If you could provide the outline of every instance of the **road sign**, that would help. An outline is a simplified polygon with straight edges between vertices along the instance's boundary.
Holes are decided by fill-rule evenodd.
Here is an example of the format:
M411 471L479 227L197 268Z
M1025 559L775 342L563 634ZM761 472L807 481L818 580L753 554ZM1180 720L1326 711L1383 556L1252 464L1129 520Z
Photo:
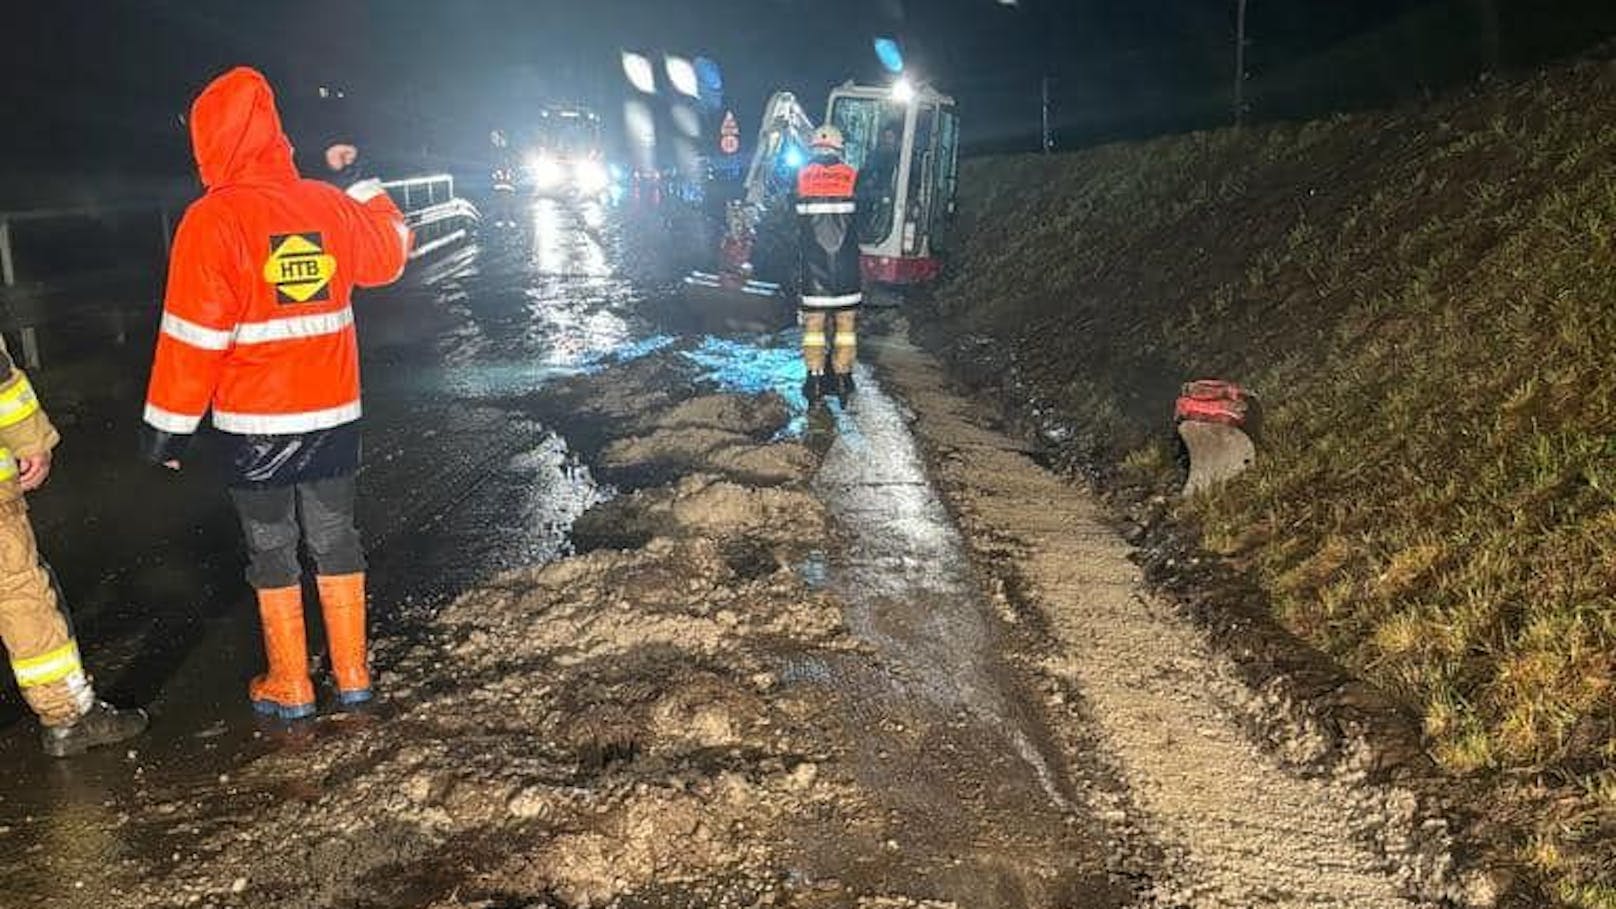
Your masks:
M739 124L732 110L725 113L720 130L719 149L724 155L735 155L740 151L741 145Z

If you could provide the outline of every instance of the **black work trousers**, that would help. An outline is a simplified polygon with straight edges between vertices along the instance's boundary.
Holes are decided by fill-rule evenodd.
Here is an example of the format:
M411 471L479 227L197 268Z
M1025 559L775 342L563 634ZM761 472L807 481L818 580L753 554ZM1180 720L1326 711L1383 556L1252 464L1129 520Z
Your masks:
M366 566L355 518L356 479L352 473L332 478L303 482L287 486L231 488L230 493L241 522L249 553L247 580L256 589L274 589L299 585L302 573L299 558L299 542L303 543L320 575L343 575L364 571Z

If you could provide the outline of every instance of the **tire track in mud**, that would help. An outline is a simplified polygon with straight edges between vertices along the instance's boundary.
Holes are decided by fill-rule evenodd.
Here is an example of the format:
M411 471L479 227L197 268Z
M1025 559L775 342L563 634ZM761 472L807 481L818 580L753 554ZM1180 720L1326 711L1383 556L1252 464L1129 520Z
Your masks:
M1126 866L1148 872L1156 882L1144 905L1242 908L1256 906L1372 908L1490 904L1494 896L1489 880L1457 873L1445 851L1407 848L1417 819L1408 793L1322 778L1303 778L1249 739L1242 713L1254 699L1230 664L1211 650L1205 636L1150 590L1097 500L1035 463L1020 444L996 431L966 400L947 391L947 381L936 361L901 340L887 339L874 346L881 371L916 416L913 427L973 551L1015 603L1043 624L1051 640L1042 661L1053 711L1077 696L1100 733L1093 743L1075 735L1068 743L1072 760L1083 762L1082 747L1100 747L1128 790L1124 801L1096 806L1120 826L1135 828L1162 850L1158 857L1123 859Z

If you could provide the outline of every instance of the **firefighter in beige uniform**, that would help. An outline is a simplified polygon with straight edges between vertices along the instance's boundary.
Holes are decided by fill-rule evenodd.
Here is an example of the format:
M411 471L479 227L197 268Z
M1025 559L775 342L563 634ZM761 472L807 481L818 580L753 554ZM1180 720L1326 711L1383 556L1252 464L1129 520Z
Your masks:
M80 753L90 748L126 740L144 731L147 720L142 710L117 710L97 699L83 667L72 628L51 574L40 558L23 495L41 486L49 476L52 452L60 439L24 374L16 367L0 341L0 633L16 680L24 698L43 724L43 750L57 758Z

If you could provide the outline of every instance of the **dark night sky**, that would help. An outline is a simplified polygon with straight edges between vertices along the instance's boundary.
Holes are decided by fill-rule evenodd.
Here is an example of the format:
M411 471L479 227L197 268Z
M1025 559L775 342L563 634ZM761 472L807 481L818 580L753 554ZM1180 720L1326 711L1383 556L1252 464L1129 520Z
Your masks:
M1027 141L1037 127L1039 74L1055 74L1058 116L1066 133L1098 136L1188 126L1229 90L1234 0L1022 0L1016 7L989 0L329 0L206 0L105 0L92 4L32 3L8 11L8 35L0 61L7 139L0 153L6 173L169 173L187 166L178 116L205 79L236 62L265 69L290 105L326 82L348 86L354 106L380 141L424 145L449 156L462 153L512 110L541 97L579 97L611 110L623 88L616 54L624 48L714 56L724 68L733 105L749 114L774 87L794 88L816 108L828 87L846 78L877 76L871 38L889 32L905 38L913 66L960 99L969 137L988 144ZM1509 0L1252 0L1253 71L1279 70L1396 21L1419 6L1495 9Z

